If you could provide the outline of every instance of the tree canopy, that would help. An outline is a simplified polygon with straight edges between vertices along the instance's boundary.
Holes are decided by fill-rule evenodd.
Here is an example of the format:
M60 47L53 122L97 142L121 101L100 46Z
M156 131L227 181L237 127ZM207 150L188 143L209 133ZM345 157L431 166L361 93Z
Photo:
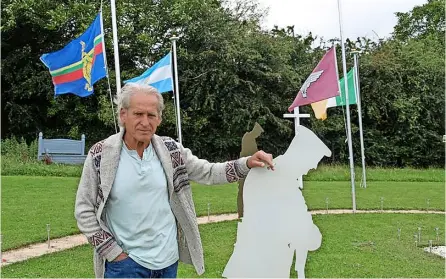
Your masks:
M139 75L169 51L173 34L178 36L178 62L183 141L197 156L215 161L239 156L242 135L257 122L264 128L259 144L261 148L276 155L283 153L294 135L293 120L283 118L301 85L329 47L340 42L336 37L323 42L311 34L295 34L293 26L262 30L260 26L264 13L254 0L241 0L232 7L219 0L165 0L157 1L127 0L117 2L117 13L121 78L125 80ZM351 49L360 49L360 78L366 158L368 165L389 166L426 166L443 165L445 157L442 139L445 125L444 86L444 35L445 27L444 0L428 0L424 5L415 7L409 12L396 14L398 21L390 38L374 42L367 38L348 38L346 48L349 68L353 63L350 53ZM22 137L29 141L36 139L40 131L47 137L65 137L78 138L84 133L90 145L114 132L114 127L107 78L95 83L95 94L85 98L69 94L55 97L49 72L39 59L42 54L58 50L86 30L100 9L101 1L47 0L5 0L2 4L2 138ZM334 153L329 162L347 163L347 150L344 114L345 108L330 108L325 122L314 119L304 120L302 124L313 130ZM116 93L110 8L108 3L103 3L103 12L106 52L112 94ZM166 107L158 134L175 137L175 116L172 93L163 94ZM353 141L355 161L360 160L357 106L351 106ZM301 110L313 115L310 105ZM338 60L341 77L342 65Z

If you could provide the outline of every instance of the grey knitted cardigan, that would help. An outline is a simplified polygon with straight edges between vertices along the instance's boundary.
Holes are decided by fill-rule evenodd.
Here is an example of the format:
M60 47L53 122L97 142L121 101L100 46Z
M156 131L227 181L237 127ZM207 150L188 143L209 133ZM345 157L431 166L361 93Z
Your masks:
M208 185L221 183L234 182L246 176L249 171L246 157L223 163L210 163L194 156L190 150L170 138L153 135L151 142L162 164L167 180L170 206L175 217L178 229L177 236L179 249L180 261L189 264L193 264L199 276L205 272L203 252L189 180ZM75 217L80 230L94 247L94 270L97 278L103 278L105 260L111 261L123 251L106 225L104 215L102 214L114 181L120 157L122 146L122 139L124 131L123 131L95 144L90 150L85 161L76 197L75 208Z

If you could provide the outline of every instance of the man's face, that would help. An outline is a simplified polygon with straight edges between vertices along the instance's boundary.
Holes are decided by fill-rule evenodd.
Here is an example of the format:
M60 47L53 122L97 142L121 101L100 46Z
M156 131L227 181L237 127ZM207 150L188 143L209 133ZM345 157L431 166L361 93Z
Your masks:
M137 93L130 97L129 109L121 109L120 114L121 123L123 124L127 133L138 142L148 143L156 132L157 127L161 124L161 118L157 110L158 100L155 95L147 95L143 93Z

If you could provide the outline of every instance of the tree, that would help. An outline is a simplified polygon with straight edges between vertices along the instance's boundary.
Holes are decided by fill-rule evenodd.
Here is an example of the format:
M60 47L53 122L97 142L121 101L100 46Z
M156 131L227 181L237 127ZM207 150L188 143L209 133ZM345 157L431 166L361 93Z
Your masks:
M398 18L398 22L393 31L394 38L400 41L406 41L415 38L424 38L432 35L444 44L445 22L445 0L429 0L424 5L414 7L411 11L404 13L399 12L395 14Z
M283 153L294 135L292 120L281 117L291 103L300 87L329 47L335 44L340 58L339 39L321 40L311 34L295 34L293 26L265 31L260 28L263 12L253 0L238 1L232 9L218 0L169 0L155 1L129 0L117 2L117 13L121 76L123 81L138 76L170 50L170 37L179 35L178 60L180 98L184 144L200 157L214 161L238 157L240 150L241 136L257 122L266 130L259 140L259 147L276 155ZM444 132L444 52L444 12L440 7L445 0L430 0L425 5L417 7L407 13L397 13L398 21L392 38L375 42L365 38L349 39L346 47L348 69L353 65L350 52L353 48L361 50L360 69L367 165L416 166L440 165L444 163L444 147L440 139ZM49 72L38 58L44 53L58 50L85 31L99 11L100 2L82 2L71 0L7 0L2 3L2 109L2 139L14 136L34 140L40 130L48 137L78 137L85 132L89 145L110 135L114 129L107 78L95 83L95 94L87 98L80 98L74 95L54 96ZM304 120L303 124L313 130L333 150L333 157L327 161L345 163L348 156L345 133L344 111L340 108L329 109L327 121ZM104 2L103 13L106 49L112 95L116 93L112 41L110 6ZM171 93L163 94L166 106L159 134L175 137L175 112ZM354 156L359 163L360 155L356 107L351 105ZM303 106L301 112L313 114L310 106ZM341 78L343 68L338 66ZM317 39L320 46L313 47Z

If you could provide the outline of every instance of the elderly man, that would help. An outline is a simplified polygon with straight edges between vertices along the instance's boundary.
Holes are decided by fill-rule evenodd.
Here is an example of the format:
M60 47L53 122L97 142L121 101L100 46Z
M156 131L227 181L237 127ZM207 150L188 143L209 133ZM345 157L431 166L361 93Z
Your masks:
M216 184L234 182L246 176L250 168L267 166L273 169L272 156L262 151L257 152L253 156L223 163L210 163L194 156L191 151L170 138L157 136L155 131L161 122L162 112L164 107L163 98L155 88L128 82L123 88L117 99L121 132L95 144L90 150L85 162L77 193L75 205L75 216L80 230L94 247L94 264L96 277L117 278L174 278L177 274L178 260L193 265L200 276L204 271L204 263L202 246L191 191L190 180L205 184Z

